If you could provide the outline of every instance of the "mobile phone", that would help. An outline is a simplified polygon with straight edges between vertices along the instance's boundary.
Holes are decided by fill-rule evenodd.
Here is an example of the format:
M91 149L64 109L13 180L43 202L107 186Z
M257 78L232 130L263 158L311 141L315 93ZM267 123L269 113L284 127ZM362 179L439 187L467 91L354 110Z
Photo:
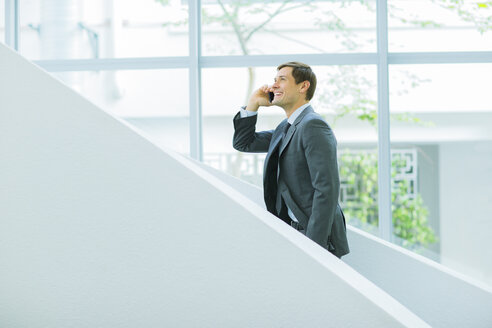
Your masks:
M273 101L274 97L274 93L273 92L269 92L269 102L271 103Z

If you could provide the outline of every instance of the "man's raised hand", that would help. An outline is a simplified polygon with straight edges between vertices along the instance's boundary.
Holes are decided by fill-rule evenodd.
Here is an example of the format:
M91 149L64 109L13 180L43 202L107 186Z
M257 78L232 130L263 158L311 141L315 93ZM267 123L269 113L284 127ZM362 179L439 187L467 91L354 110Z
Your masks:
M254 91L249 100L246 110L253 111L257 111L259 107L260 106L273 106L270 102L269 92L272 92L272 88L271 87L267 85L263 85L258 89Z

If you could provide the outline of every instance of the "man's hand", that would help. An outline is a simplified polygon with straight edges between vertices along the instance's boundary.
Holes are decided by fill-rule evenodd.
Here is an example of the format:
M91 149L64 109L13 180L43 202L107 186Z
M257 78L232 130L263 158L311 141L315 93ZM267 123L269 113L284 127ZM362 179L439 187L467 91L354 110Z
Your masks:
M253 111L257 111L260 105L261 106L272 106L272 103L270 103L269 93L270 91L271 93L272 89L269 85L264 85L258 89L254 91L249 100L246 110Z

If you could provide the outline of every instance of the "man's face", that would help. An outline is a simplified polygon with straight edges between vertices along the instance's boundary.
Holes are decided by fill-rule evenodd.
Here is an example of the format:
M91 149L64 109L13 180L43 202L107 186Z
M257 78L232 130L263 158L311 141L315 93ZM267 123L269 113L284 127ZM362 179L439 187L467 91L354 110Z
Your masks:
M305 95L300 93L300 84L296 84L292 73L293 67L284 67L278 71L276 76L275 81L272 87L274 94L274 98L271 104L283 107L288 106L297 103L300 97L305 97Z

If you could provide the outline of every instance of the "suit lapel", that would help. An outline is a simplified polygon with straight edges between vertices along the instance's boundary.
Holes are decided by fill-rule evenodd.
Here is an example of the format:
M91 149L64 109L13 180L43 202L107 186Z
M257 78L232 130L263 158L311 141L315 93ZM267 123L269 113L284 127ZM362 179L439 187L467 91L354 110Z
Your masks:
M266 172L267 163L269 162L270 158L272 155L280 145L282 139L282 135L280 133L273 141L265 159L265 170ZM266 173L265 171L264 173Z
M307 114L313 112L313 110L311 106L307 106L302 112L296 119L287 132L280 147L279 156L281 156L285 148L286 148L295 132L297 128L297 126Z

